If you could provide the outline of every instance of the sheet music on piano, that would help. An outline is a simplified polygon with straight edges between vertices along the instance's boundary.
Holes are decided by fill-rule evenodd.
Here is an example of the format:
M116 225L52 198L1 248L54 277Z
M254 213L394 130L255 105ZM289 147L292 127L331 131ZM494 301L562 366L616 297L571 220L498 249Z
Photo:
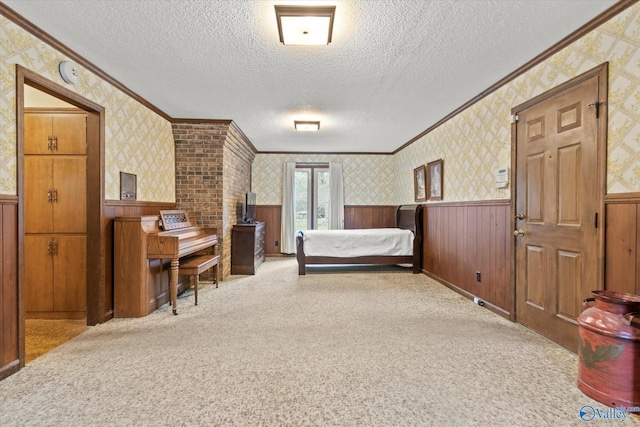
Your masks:
M161 223L161 227L165 230L169 230L188 227L192 226L192 224L188 217L187 213L182 210L160 210Z

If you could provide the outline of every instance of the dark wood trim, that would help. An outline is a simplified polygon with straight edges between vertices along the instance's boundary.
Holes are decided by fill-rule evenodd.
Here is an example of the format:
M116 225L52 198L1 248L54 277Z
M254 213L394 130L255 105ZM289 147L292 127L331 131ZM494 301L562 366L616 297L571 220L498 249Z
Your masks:
M110 199L105 201L105 206L110 207L115 206L138 207L166 207L166 209L175 209L176 203L174 202L165 202L143 201L121 200L116 200Z
M0 1L0 14L2 15L26 31L77 63L108 83L112 85L167 120L171 120L169 116L161 110L117 80L100 68L58 40L47 33Z
M597 66L550 89L545 92L534 97L516 106L511 109L511 114L518 114L518 112L528 109L528 108L554 96L561 92L579 84L591 78L603 74L605 83L607 85L606 78L608 74L608 62L605 62ZM604 100L600 100L603 110L600 110L600 114L606 117L606 107L608 103L606 96ZM606 87L603 93L606 95Z
M391 205L344 205L344 208L390 208L397 209L399 205L393 205L389 204ZM423 203L423 207L426 207L425 203L424 205Z
M243 141L250 149L254 155L254 157L257 152L257 150L253 144L250 140L246 135L234 121L232 121L229 126L229 128L234 130Z
M18 196L8 195L1 195L0 193L0 204L18 204Z
M392 155L396 153L395 151L393 152L323 152L301 151L258 151L257 154L277 154L300 155Z
M8 377L13 374L20 370L21 368L20 360L16 360L12 362L11 362L7 365L3 367L0 368L0 380L2 380L7 377Z
M511 199L493 199L491 200L465 201L463 202L430 202L423 204L425 208L442 207L452 207L475 206L502 206L511 205Z
M18 224L18 205L11 199L6 203L2 203L4 199L0 199L0 258L2 262L0 266L0 379L20 368L19 323L19 315L18 306L19 302L18 287L18 238L17 234Z
M631 193L625 193L607 194L604 199L606 204L634 203L640 203L640 192L635 192Z
M505 85L544 61L568 46L636 3L639 0L621 0L587 23L526 63L462 105L422 132L395 150L390 154L395 154L412 144L473 105Z
M16 75L20 78L22 83L26 83L30 86L62 100L75 106L84 111L88 111L99 112L104 110L104 107L88 99L77 93L70 90L23 66L16 64ZM19 106L21 114L25 111L23 103ZM20 91L21 98L24 98L24 92L21 86ZM51 111L50 107L48 110ZM0 3L1 8L2 3Z
M50 113L53 109L57 112L63 112L68 114L72 114L76 113L83 114L87 113L83 110L78 108L69 108L47 107L25 107L23 112L36 113Z
M229 125L234 121L227 119L207 119L185 118L171 118L170 120L172 124L216 124Z
M422 272L429 277L450 289L469 299L473 302L475 295L427 271L423 270ZM487 301L483 301L484 307L497 314L510 320L514 321L512 314L505 310Z
M509 288L512 296L510 305L511 311L511 320L517 321L516 300L516 269L517 265L516 260L515 243L515 239L511 239L509 245L510 275L509 273L510 284ZM511 123L511 145L510 196L512 201L516 200L517 195L516 178L516 168L517 154L515 149L517 142L517 123ZM511 231L516 230L516 203L511 203L511 213L509 230Z

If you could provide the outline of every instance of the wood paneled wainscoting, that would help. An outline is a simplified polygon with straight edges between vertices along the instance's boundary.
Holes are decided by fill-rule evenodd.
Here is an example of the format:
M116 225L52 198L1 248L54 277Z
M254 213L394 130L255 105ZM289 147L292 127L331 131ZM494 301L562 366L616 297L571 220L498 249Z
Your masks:
M511 259L513 239L511 218L511 206L509 200L451 203L425 204L424 225L423 268L426 274L469 298L477 297L485 302L486 306L499 314L513 319L513 294L511 266ZM476 273L480 274L479 281Z
M605 289L640 295L640 193L628 193L626 194L614 194L605 196L605 205L606 209L605 224Z
M345 210L344 219L345 229L384 228L395 227L396 215L397 206L389 205L346 205ZM282 209L281 205L257 205L257 221L266 222L265 252L267 256L281 256L280 248L281 230L281 221Z
M19 334L18 285L17 269L18 265L18 237L17 232L18 198L14 196L0 196L0 258L3 262L0 262L0 380L19 370L20 366L19 353Z
M158 215L160 210L171 210L176 209L176 203L162 202L128 201L112 200L107 200L105 204L103 224L105 228L105 252L107 255L105 270L106 280L104 315L105 319L113 318L113 312L114 280L113 273L114 261L113 257L114 253L114 223L113 219L117 217L131 217L149 215Z

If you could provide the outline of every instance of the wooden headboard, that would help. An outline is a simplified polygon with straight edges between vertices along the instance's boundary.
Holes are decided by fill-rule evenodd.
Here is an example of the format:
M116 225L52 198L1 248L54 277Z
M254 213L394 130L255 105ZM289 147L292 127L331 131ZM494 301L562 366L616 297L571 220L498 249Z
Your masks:
M396 217L396 224L397 228L406 229L410 230L415 234L421 229L422 211L422 204L416 204L414 205L402 205L397 208Z
M402 205L398 207L396 217L396 224L398 228L411 230L414 234L413 251L414 255L413 270L414 274L421 272L422 252L423 224L422 220L423 207L420 203L415 205Z

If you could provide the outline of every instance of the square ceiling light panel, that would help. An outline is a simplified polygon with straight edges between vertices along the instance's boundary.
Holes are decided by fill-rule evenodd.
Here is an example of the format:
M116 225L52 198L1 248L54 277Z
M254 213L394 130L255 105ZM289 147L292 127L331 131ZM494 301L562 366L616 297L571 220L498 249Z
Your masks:
M275 9L280 40L284 45L326 45L331 42L332 33L335 10L335 6L280 6L276 5Z
M318 131L320 127L320 122L318 121L294 121L294 125L296 130L299 131Z

